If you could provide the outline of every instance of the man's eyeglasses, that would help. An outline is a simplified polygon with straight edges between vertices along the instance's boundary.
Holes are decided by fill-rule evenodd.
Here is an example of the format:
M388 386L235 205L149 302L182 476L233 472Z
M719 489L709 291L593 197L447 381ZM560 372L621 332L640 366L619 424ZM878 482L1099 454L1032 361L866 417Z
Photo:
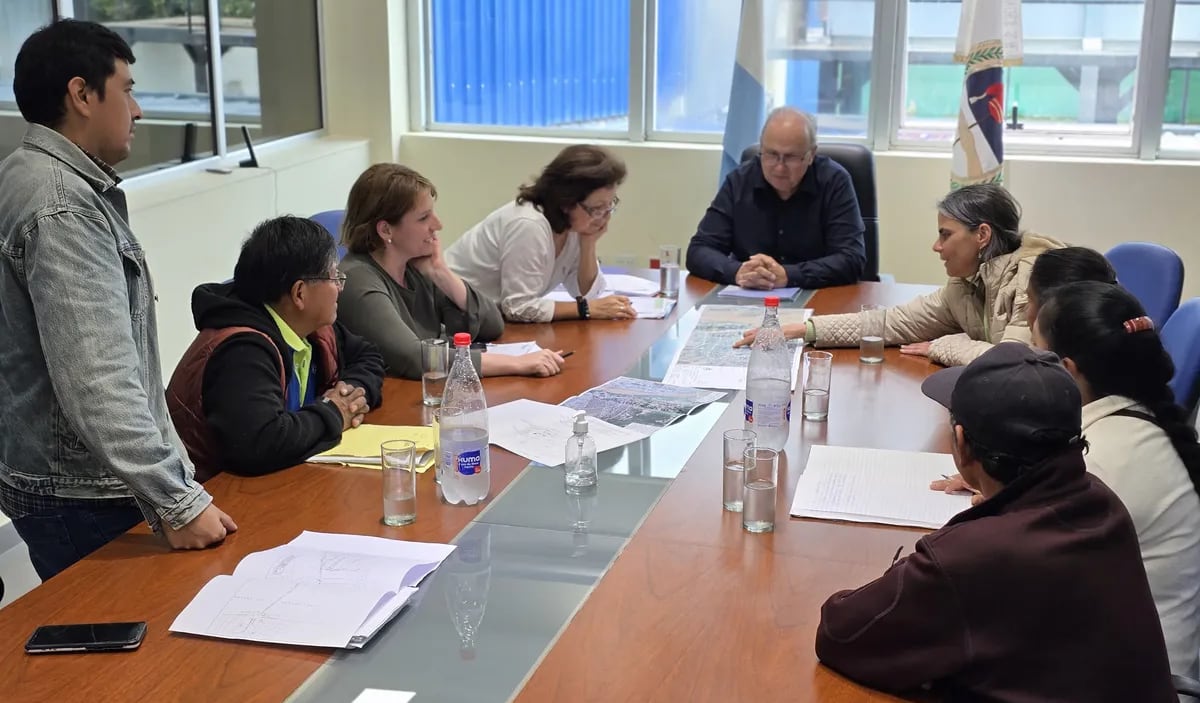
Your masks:
M761 156L763 161L769 165L780 164L790 167L799 165L804 161L808 154L804 153L797 154L791 153L782 153L770 150L762 152Z
M609 206L590 206L580 202L579 207L593 219L600 219L613 213L617 209L620 202L619 198L615 198Z
M338 272L331 276L325 276L305 277L301 280L310 281L334 281L339 291L344 289L347 278L345 274Z

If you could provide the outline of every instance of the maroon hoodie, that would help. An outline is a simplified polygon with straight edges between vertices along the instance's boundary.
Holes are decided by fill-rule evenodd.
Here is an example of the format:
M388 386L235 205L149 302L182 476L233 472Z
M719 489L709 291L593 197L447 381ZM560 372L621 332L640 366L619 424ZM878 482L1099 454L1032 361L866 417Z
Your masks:
M932 683L950 701L1125 703L1176 703L1164 641L1131 520L1120 500L1100 481L1087 473L1081 451L1074 448L1025 473L988 500L957 515L946 526L920 539L913 555L901 560L876 580L856 590L836 593L823 605L816 641L816 654L825 665L865 685L897 693Z

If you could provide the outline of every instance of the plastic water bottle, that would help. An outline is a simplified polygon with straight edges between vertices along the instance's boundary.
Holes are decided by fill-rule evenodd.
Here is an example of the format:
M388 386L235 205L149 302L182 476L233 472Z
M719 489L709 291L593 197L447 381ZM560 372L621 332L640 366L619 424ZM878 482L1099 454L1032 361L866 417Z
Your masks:
M764 318L753 343L747 373L746 399L744 414L744 427L756 433L758 446L781 450L786 442L790 427L791 389L791 361L785 337L778 319L778 296L765 298Z
M589 489L593 490L597 483L596 448L594 441L588 434L588 424L585 412L580 411L575 414L572 438L568 438L565 449L564 479L566 492L570 494L581 495Z
M486 498L490 490L489 428L486 402L481 383L472 363L470 352L471 335L464 333L454 334L456 355L447 380L442 402L442 412L439 433L442 467L442 493L448 503L473 505Z

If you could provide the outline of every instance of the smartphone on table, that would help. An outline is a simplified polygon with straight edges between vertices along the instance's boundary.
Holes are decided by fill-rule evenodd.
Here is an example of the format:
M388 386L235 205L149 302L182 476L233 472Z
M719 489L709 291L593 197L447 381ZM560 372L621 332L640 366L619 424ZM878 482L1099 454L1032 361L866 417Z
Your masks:
M104 623L49 625L38 627L26 642L25 651L29 654L112 651L128 651L137 649L143 640L146 630L146 622L120 622L118 623Z

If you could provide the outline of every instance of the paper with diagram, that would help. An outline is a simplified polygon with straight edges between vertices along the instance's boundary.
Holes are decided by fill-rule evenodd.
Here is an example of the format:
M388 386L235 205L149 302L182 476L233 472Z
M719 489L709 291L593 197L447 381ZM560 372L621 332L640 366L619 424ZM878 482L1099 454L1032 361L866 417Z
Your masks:
M553 467L564 464L566 440L573 435L574 416L577 411L565 406L556 406L525 399L520 399L488 408L489 442L540 464ZM644 435L633 430L617 426L596 418L589 418L589 432L599 453L643 439Z
M734 390L744 390L750 354L749 347L734 349L733 344L742 337L745 330L761 325L763 311L762 307L739 305L706 305L700 308L700 319L677 352L663 380L667 384L686 387ZM801 324L811 316L812 309L779 308L780 324ZM791 340L788 344L793 356L792 384L794 388L799 367L799 350L803 348L802 340Z
M647 380L624 377L620 377L564 401L561 405L588 413L589 419L596 418L647 436L660 429L669 425L699 408L724 397L724 393L670 385Z
M365 536L304 532L289 544L245 556L231 575L219 575L208 582L169 627L171 631L211 637L308 646L347 648L360 648L410 600L420 582L456 548L452 545L410 542Z

